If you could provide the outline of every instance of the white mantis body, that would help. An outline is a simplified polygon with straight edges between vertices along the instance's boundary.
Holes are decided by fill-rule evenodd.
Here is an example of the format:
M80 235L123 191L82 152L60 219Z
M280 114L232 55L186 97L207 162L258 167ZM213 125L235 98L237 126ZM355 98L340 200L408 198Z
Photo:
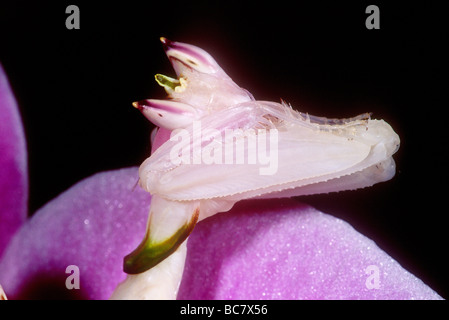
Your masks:
M164 143L141 165L139 173L141 187L152 194L152 199L146 237L139 247L125 258L124 270L131 274L140 273L152 268L171 255L186 239L198 221L219 212L227 211L238 201L251 198L278 198L363 188L392 178L395 173L395 166L392 156L399 148L399 137L384 120L371 120L368 115L339 120L314 117L296 111L286 104L264 101L256 101L250 93L236 85L207 52L194 46L161 38L166 52L177 74L178 80L157 74L156 79L160 85L164 86L171 100L144 100L133 104L150 120L158 126L173 131L170 139ZM253 161L238 161L238 149L233 149L235 143L248 158L264 148L265 154L276 155L276 169L261 175L262 163L254 161L257 157L249 158ZM266 151L267 143L261 145L257 139L268 133L275 133L275 139L270 140L270 152ZM232 149L233 153L224 153ZM227 136L232 131L233 135Z

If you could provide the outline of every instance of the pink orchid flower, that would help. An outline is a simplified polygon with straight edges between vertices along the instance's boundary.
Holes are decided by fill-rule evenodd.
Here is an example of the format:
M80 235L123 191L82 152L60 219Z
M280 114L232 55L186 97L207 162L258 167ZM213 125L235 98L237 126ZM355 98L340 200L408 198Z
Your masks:
M198 223L192 233L190 229L168 247L164 247L162 260L150 264L149 272L170 259L173 247L182 247L184 239L188 237L186 260L182 262L178 299L442 299L439 295L417 278L405 270L374 243L356 231L345 222L292 199L286 198L248 200L237 202L229 212L212 216ZM119 283L130 277L123 270L123 257L129 254L147 233L147 217L153 199L143 188L135 187L139 174L136 167L100 173L81 181L38 210L30 219L26 221L27 176L25 140L16 104L4 73L0 67L0 143L2 147L0 156L0 283L9 299L40 298L62 298L109 299ZM254 99L248 92L235 86L220 68L212 71L218 76L216 81L204 80L218 95L211 96L194 87L202 80L185 82L163 76L156 78L175 99L167 103L152 100L135 104L143 113L163 127L156 136L153 145L154 155L168 141L170 130L187 124L192 120L226 108L228 93L236 104L250 102ZM213 62L208 55L198 55L196 48L177 43L166 43L167 53L179 76L190 69L207 75ZM68 289L69 266L75 266L79 272L80 287ZM213 109L190 108L212 100ZM145 188L142 173L147 167L143 165L140 170L140 184ZM141 247L138 253L147 251L148 247ZM187 94L181 99L176 95ZM166 232L161 239L171 234Z

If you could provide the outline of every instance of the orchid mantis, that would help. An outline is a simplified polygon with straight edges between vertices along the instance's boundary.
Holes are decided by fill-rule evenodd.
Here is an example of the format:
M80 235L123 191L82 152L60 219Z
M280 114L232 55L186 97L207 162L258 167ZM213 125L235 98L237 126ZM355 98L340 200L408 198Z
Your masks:
M249 92L235 84L208 53L198 47L161 38L166 53L177 75L177 79L158 74L155 79L167 92L169 100L143 100L133 104L152 122L161 128L159 133L171 131L170 139L161 144L141 166L139 172L140 186L152 195L152 199L146 235L142 243L132 253L125 257L124 270L129 274L138 274L155 267L172 254L188 237L197 222L216 213L228 211L238 201L251 198L278 198L363 188L392 178L395 173L395 166L392 156L399 148L399 137L385 121L371 119L367 113L353 118L337 120L310 116L294 110L284 102L257 101Z

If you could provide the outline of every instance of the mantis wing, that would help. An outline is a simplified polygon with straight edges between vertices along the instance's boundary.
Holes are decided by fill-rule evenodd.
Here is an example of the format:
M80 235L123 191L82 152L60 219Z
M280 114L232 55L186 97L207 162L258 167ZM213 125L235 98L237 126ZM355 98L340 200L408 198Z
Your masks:
M387 123L381 120L372 120L356 118L338 122L318 118L312 119L291 109L287 106L270 102L251 101L204 117L187 128L172 132L172 137L141 165L140 174L142 187L150 192L171 200L183 201L218 198L224 198L236 201L256 196L277 197L336 191L367 186L390 178L394 173L391 156L396 151L399 144L399 138Z

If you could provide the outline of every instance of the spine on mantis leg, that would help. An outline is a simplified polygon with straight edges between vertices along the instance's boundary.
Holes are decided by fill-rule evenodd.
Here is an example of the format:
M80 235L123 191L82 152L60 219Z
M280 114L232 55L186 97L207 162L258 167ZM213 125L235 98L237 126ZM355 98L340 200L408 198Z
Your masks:
M175 201L167 200L159 196L153 195L151 205L149 219L147 225L146 235L140 245L131 253L124 258L124 271L129 274L135 274L143 272L153 267L172 254L187 238L192 231L198 220L200 211L199 208L199 201Z

